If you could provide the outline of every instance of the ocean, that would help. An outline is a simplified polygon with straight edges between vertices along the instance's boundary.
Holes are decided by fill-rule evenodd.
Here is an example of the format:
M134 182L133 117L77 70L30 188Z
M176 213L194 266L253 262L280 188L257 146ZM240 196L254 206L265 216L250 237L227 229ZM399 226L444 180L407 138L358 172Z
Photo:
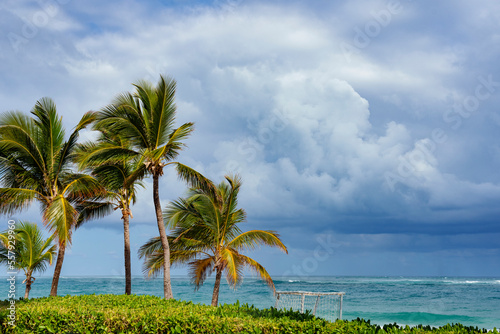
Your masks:
M397 323L401 325L415 325L419 324L437 326L454 323L489 329L500 328L500 278L430 277L324 277L296 277L278 278L274 280L277 291L344 292L342 307L343 319L363 318L377 324ZM235 290L230 289L225 280L221 286L219 303L248 303L260 308L268 308L275 305L275 299L271 291L264 282L256 278L246 277L241 285ZM124 279L120 277L97 277L61 277L58 291L59 295L104 294L122 294L124 290ZM191 301L210 305L214 280L209 280L196 292L188 277L172 277L173 292L176 299ZM132 277L132 293L163 296L162 278L146 279L142 277ZM34 283L29 298L49 296L51 277L38 277ZM24 285L20 274L16 286L16 296L24 296ZM2 299L7 299L8 281L3 278L0 288Z

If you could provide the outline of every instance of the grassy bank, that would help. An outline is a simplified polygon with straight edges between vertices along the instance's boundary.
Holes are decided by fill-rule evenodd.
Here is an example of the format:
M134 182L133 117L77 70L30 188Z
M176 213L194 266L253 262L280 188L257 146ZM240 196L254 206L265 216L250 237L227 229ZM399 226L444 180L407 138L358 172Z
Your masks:
M0 308L0 320L2 333L340 333L374 333L378 334L391 333L484 333L480 329L458 325L433 328L421 326L400 328L394 325L387 325L382 328L363 320L329 322L316 318L309 314L287 311L279 311L273 308L261 310L249 305L223 305L217 308L208 306L173 300L166 301L155 296L95 295L85 295L35 299L27 301L17 301L15 305L17 316L15 329L9 325L9 302L3 302Z

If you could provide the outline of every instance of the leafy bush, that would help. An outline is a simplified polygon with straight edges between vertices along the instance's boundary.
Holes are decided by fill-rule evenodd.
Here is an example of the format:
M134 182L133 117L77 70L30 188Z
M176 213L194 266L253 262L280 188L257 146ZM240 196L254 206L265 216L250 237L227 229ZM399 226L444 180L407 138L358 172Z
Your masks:
M314 317L309 313L303 314L289 310L283 311L273 308L260 310L251 305L225 304L216 308L209 306L174 300L165 300L159 297L139 295L85 295L79 296L52 297L18 301L16 304L17 320L14 328L8 324L8 300L0 305L0 327L3 333L338 333L351 333L378 334L407 333L416 334L432 332L438 334L452 333L457 334L473 334L486 332L477 328L458 325L449 325L438 328L420 326L403 328L395 324L381 327L361 319L350 321L339 320L333 323Z

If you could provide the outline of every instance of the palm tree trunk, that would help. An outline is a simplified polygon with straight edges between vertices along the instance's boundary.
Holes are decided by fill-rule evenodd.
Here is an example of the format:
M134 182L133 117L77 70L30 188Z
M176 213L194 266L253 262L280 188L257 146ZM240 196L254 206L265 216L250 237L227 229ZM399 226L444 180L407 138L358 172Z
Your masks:
M130 296L131 292L131 266L130 243L129 220L130 215L128 209L122 209L122 216L124 228L124 248L125 270L125 294Z
M162 244L164 257L164 261L163 265L164 269L164 299L172 299L173 297L171 285L170 274L170 254L169 245L164 224L159 195L159 172L153 172L153 196L160 238Z
M25 292L24 299L28 299L29 297L29 293L31 289L32 280L31 277L31 273L28 273L26 276L26 287Z
M66 244L64 243L59 243L59 247L57 259L54 271L51 289L50 294L50 296L57 296L57 292L59 279L61 273L65 252Z
M220 287L220 283L222 274L222 270L218 268L217 269L217 270L214 288L213 292L212 301L211 305L216 307L218 304L218 300Z

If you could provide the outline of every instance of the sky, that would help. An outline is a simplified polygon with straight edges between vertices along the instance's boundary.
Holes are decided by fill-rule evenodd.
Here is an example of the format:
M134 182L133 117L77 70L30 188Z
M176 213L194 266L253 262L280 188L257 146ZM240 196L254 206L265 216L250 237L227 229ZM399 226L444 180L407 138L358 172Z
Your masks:
M0 112L20 110L28 114L38 99L48 96L54 99L68 133L86 111L102 109L120 93L133 90L132 83L142 80L157 81L161 73L177 79L177 124L193 121L196 128L178 159L219 183L227 173L239 173L243 180L239 204L248 214L243 229L268 229L278 231L290 254L264 247L249 254L266 267L273 277L333 275L422 276L500 276L500 62L500 3L493 1L442 0L338 1L229 0L205 1L155 0L147 1L3 0L0 5ZM71 248L66 252L62 276L123 275L123 226L118 212L99 220L89 222L74 232ZM143 275L136 249L158 233L152 199L152 182L149 178L134 207L131 223L132 274ZM162 206L186 193L186 188L173 169L167 169L159 184ZM37 203L28 210L9 217L0 217L6 229L8 218L41 222ZM186 268L174 268L173 275L186 275ZM91 140L95 134L83 131L81 140ZM52 266L43 275L52 275Z

